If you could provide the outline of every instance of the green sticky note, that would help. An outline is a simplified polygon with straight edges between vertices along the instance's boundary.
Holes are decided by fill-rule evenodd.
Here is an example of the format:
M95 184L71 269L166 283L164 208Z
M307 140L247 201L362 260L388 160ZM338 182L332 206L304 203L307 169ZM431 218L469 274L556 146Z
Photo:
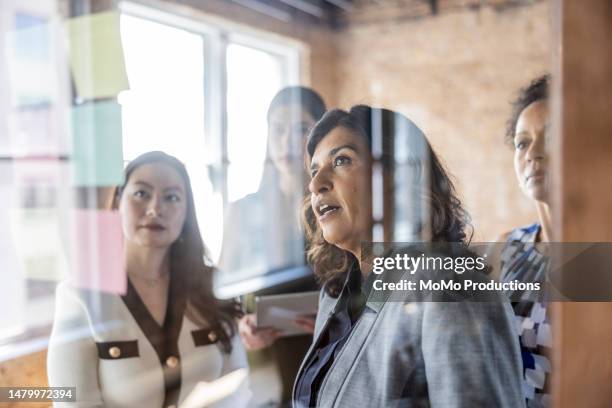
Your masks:
M76 17L67 21L67 31L69 39L70 55L70 64L78 96L84 99L89 99L109 97L114 97L121 91L129 88L120 33L119 12L113 11Z
M121 107L116 101L104 101L73 107L71 116L73 148L73 179L76 186L108 186L119 185L123 183L122 123L121 114Z

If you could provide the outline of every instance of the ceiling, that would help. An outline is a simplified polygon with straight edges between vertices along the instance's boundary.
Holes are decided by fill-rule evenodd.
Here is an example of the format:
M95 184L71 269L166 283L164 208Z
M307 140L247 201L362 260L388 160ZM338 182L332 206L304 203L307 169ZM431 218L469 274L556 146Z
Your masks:
M351 24L377 22L390 18L394 20L417 19L427 18L440 14L464 9L477 10L483 7L490 7L500 11L535 3L543 0L229 0L251 10L285 22L300 22L317 25L326 26L333 29L341 29Z

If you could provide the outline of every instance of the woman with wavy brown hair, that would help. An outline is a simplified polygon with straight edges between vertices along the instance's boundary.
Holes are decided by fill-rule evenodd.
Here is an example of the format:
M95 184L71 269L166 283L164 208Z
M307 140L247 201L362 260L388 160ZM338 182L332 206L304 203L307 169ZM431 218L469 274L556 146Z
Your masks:
M321 293L313 343L301 367L294 388L293 401L295 407L378 406L523 407L519 378L520 358L514 332L510 305L500 296L489 303L468 302L446 303L403 301L389 301L373 296L370 260L362 251L362 243L372 241L374 223L380 220L373 220L373 169L376 164L390 169L400 156L412 165L406 183L413 203L403 205L419 209L417 219L410 224L416 237L426 241L465 243L467 218L449 177L420 129L406 117L396 112L360 105L346 111L337 109L327 112L310 133L307 148L311 178L309 199L304 208L303 221L309 242L308 259L323 286ZM385 194L384 200L394 199Z

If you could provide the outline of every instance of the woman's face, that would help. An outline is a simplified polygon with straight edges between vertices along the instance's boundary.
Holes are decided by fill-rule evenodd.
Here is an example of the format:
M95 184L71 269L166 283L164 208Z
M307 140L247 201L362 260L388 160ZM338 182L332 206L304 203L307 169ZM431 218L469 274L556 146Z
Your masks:
M311 204L324 238L328 242L342 249L355 253L360 250L361 241L370 240L371 222L371 162L369 149L365 140L344 127L336 127L323 138L317 146L312 157L310 168L312 177L309 187L311 194Z
M525 194L531 199L544 202L548 201L548 188L547 184L548 172L548 155L546 149L546 137L548 118L547 101L541 100L528 105L519 115L514 136L514 163L515 171L519 185Z
M316 121L309 113L300 108L300 104L293 103L288 105L275 107L270 111L268 127L268 142L270 158L273 164L282 174L286 172L295 172L295 168L302 169L303 148L306 134Z
M181 233L185 221L187 209L187 191L185 183L177 170L167 164L159 163L151 163L140 166L132 172L120 198L119 209L121 214L124 235L129 243L152 248L168 248L177 240Z

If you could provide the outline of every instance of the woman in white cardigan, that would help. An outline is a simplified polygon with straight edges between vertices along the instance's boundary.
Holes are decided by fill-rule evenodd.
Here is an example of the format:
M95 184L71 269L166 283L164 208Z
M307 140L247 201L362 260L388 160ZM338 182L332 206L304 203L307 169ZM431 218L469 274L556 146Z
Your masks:
M160 152L150 152L140 156L127 166L124 185L116 189L111 206L121 214L125 246L128 291L123 296L73 288L67 282L58 285L55 319L48 355L48 373L50 386L76 387L76 404L70 403L72 407L171 407L183 402L199 381L211 382L235 370L247 367L245 352L236 334L235 322L241 311L237 303L216 300L212 292L212 272L196 220L193 197L188 175L183 164L175 158ZM244 385L219 403L233 407L247 405L248 391Z

